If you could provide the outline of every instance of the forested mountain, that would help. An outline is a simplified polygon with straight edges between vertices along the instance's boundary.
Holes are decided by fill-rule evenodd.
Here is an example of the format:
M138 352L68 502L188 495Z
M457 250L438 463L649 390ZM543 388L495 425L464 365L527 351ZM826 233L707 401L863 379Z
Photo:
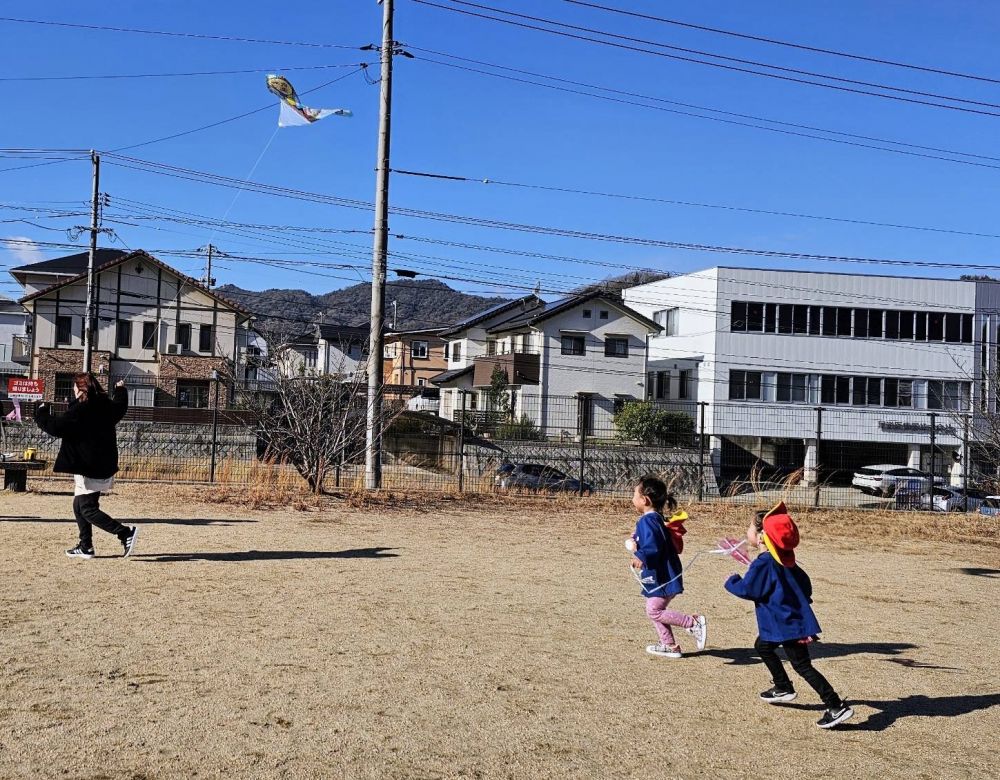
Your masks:
M270 318L313 322L322 315L326 322L350 325L366 325L370 319L371 284L359 284L316 296L300 289L272 289L261 291L250 291L231 284L216 288L217 293L242 305L263 320ZM437 280L405 280L388 282L386 292L386 322L392 328L394 311L391 303L395 300L396 330L408 330L427 327L443 327L504 301L503 297L484 297L460 292Z

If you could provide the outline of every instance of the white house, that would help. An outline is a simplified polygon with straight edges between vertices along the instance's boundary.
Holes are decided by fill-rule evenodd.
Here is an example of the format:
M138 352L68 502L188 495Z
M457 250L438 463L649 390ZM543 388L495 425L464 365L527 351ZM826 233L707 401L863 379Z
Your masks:
M212 402L211 385L213 373L232 366L245 351L250 315L241 307L143 251L98 250L95 266L93 341L93 370L105 374L108 384L126 378L134 406L157 406L208 407ZM11 273L27 292L21 301L30 319L29 365L31 376L46 380L46 396L50 401L70 398L72 375L81 370L87 290L87 252L14 268Z
M985 377L1000 356L1000 283L833 273L717 267L624 290L624 301L665 328L651 340L646 396L668 402L707 402L705 426L713 453L725 469L727 451L750 451L766 463L781 459L780 448L804 468L807 481L816 479L815 464L846 469L882 461L926 468L930 464L929 414L934 412L938 471L962 445L961 413L996 406L997 399L988 398Z
M645 375L648 337L660 329L653 321L623 304L619 298L598 291L543 304L533 295L490 310L445 332L449 340L449 370L433 380L443 388L441 414L452 419L461 402L460 389L474 391L466 400L466 408L485 408L494 372L502 371L508 384L511 410L515 419L526 417L547 436L580 433L610 435L613 431L611 417L624 401L641 398Z
M283 370L316 374L333 375L344 378L353 377L359 373L366 374L369 333L368 326L351 326L318 322L308 328L305 333L291 340L287 345L294 358L282 362Z
M27 354L27 313L21 305L5 296L0 295L0 396L6 392L6 377L19 376L26 374Z

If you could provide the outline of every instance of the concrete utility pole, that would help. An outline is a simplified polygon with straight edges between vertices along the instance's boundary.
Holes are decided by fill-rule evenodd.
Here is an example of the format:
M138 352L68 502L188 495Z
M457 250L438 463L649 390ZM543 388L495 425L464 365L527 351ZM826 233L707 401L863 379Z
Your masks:
M100 158L96 151L91 150L91 157L93 168L92 213L90 232L90 244L88 260L87 281L86 306L84 321L83 348L83 372L90 372L92 368L92 357L93 345L92 333L96 319L96 314L94 310L95 272L99 214L99 192Z
M394 0L381 0L383 7L383 31L381 53L380 105L373 251L372 266L372 284L366 434L365 471L365 487L370 490L381 488L382 381L383 328L387 263L390 137L392 83L392 62L394 53L393 24Z
M207 246L207 261L205 282L205 286L210 289L214 286L215 280L212 275L212 268L213 252L215 249L214 244L210 243Z

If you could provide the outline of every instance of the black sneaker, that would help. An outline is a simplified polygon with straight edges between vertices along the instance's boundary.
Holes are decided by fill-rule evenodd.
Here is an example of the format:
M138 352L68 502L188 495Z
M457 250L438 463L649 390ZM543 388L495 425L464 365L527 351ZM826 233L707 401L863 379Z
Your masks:
M759 698L764 701L773 704L783 703L792 701L798 696L794 690L781 688L775 686L759 694Z
M133 551L138 534L139 527L135 526L131 527L131 531L129 535L121 539L124 551L123 553L123 557L128 557Z
M93 548L84 548L79 544L71 549L67 550L65 554L69 557L73 558L92 559L95 554Z
M853 709L843 703L839 708L835 708L827 709L816 724L819 728L826 729L832 728L852 717L854 713Z

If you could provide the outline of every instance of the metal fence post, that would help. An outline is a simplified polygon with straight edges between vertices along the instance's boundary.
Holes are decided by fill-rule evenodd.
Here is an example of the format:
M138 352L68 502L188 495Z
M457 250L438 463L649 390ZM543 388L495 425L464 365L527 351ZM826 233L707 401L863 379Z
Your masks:
M971 413L964 416L963 425L963 447L961 456L961 460L963 481L963 507L964 511L968 512L968 492L969 470L971 466L971 460L969 446L969 432Z
M210 482L214 484L215 480L217 447L218 414L219 410L219 399L220 381L217 371L212 371L215 384L215 390L212 429L211 454L210 471Z
M933 511L934 507L933 496L934 496L936 457L936 413L929 413L930 427L930 486L928 496L929 510Z
M579 495L581 498L584 494L584 474L586 454L586 419L583 419L581 427L580 437L579 470ZM581 402L586 404L586 399Z
M821 482L819 477L820 455L820 451L822 440L822 419L823 411L822 407L816 407L816 428L815 432L816 450L816 458L814 468L814 492L813 505L818 508L820 505L820 486Z
M466 400L466 393L464 389L461 389L461 410L459 439L458 458L458 491L461 493L464 489L464 451Z
M704 473L705 433L705 423L707 402L699 402L700 411L699 434L699 453L698 476L698 502L704 501L704 488L705 482Z

